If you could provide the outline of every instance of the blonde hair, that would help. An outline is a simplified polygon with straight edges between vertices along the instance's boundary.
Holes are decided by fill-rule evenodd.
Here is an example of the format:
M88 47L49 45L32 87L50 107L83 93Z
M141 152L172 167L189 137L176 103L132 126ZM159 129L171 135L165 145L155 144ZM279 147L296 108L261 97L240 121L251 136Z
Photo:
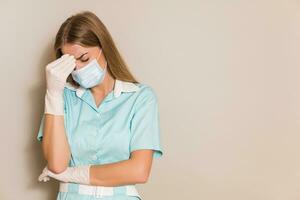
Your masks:
M64 44L69 43L74 44L78 44L85 47L93 47L97 46L102 48L103 53L107 62L107 71L113 78L121 80L135 83L139 83L134 77L129 70L127 65L118 50L110 34L105 26L97 16L93 13L89 11L83 11L71 16L64 21L60 27L56 35L55 41L54 48L56 54L56 58L62 57L62 53L61 49ZM67 79L67 81L76 86L79 86L79 84L75 82L70 74Z

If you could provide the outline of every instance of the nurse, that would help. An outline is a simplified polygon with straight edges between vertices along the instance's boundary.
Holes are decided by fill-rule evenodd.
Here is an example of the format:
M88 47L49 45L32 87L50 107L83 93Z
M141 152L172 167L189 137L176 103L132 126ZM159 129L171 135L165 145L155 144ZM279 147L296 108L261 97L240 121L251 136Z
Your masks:
M100 198L113 200L142 199L134 184L146 183L149 177L153 158L161 157L163 153L160 141L160 130L158 106L156 94L149 85L138 82L131 73L116 47L111 36L105 26L96 15L89 11L84 11L70 17L61 25L55 39L54 47L57 59L46 66L46 80L47 84L44 111L37 136L38 141L41 141L43 154L47 164L40 175L38 179L45 182L53 178L60 182L57 200L73 200L96 199Z

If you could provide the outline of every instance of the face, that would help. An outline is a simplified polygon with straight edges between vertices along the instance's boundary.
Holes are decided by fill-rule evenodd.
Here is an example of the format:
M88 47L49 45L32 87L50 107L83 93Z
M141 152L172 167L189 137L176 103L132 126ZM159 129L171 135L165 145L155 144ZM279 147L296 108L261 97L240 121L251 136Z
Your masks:
M100 52L100 47L84 47L78 44L72 44L66 43L68 44L63 45L62 49L62 53L65 54L73 55L75 57L76 61L76 65L75 70L77 70L83 67L89 63L89 62L95 58L96 59ZM105 62L105 59L102 52L97 61L98 61L101 66L104 66Z

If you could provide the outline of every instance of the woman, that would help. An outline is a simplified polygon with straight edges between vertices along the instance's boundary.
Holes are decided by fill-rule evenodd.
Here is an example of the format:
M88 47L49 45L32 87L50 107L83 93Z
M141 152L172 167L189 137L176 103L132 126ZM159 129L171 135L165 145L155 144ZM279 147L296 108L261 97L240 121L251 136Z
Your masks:
M95 199L102 197L106 199L141 199L134 185L147 182L150 172L153 158L162 156L160 141L159 116L156 95L150 86L140 83L133 77L117 49L107 29L97 16L91 12L85 11L68 18L61 26L57 34L54 47L57 59L46 66L46 76L47 86L45 98L45 108L37 138L42 144L43 155L48 163L39 177L39 181L48 181L51 177L60 181L58 199L70 199L74 200Z

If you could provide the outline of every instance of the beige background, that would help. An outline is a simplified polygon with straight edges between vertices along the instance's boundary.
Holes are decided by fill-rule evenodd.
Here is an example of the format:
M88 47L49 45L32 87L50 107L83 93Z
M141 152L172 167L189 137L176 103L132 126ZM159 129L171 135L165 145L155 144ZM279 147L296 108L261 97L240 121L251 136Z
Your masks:
M256 0L249 1L221 0L197 0L173 1L169 0L85 1L32 1L0 0L1 47L0 51L1 80L1 130L0 200L55 199L58 185L55 181L40 183L37 178L44 166L40 144L35 140L43 109L45 86L44 68L53 58L52 46L55 35L61 23L70 15L82 10L90 10L96 13L108 28L131 69L141 82L150 84L155 90L158 96L161 120L161 130L164 156L154 162L150 180L146 185L139 185L138 189L146 200L156 199L181 200L185 199L226 200L293 200L300 199L300 161L299 157L300 105L299 85L300 17L300 1Z

